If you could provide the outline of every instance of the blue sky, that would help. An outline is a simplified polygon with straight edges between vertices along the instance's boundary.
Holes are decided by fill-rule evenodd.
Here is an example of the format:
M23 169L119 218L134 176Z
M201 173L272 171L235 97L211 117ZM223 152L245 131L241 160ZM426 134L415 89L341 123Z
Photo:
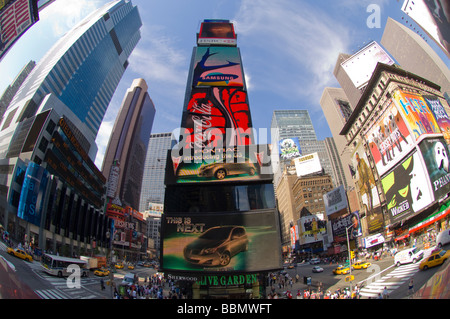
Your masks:
M135 78L144 78L149 86L149 93L156 107L156 116L151 133L172 132L180 126L185 91L192 49L196 44L196 35L204 19L228 19L234 22L248 88L248 95L254 128L270 128L273 109L308 109L319 139L332 136L319 103L324 87L340 87L332 74L339 52L354 53L373 40L380 42L388 16L404 23L409 18L400 10L404 0L321 0L317 1L293 0L133 0L133 4L138 6L143 23L141 39L129 60L130 64L121 81L106 114L97 139L100 149L95 163L100 167L113 124L126 90ZM40 13L40 21L23 36L0 62L0 94L28 61L32 59L38 62L48 49L68 30L89 13L109 1L101 0L86 0L68 1L58 0ZM380 27L368 28L367 21L374 12L367 9L373 3L380 8ZM429 39L429 43L448 64L448 60ZM261 137L257 142L263 142L268 137ZM419 29L411 20L412 28Z

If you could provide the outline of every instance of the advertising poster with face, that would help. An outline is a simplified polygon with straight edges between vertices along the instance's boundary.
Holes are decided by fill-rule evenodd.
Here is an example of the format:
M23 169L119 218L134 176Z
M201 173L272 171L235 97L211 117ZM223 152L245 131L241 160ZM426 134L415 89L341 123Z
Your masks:
M449 155L448 146L443 138L424 139L419 145L423 157L425 162L434 195L436 200L446 195L450 190L450 178Z
M194 148L201 151L206 148L223 147L230 145L248 145L252 143L253 136L250 110L247 98L247 93L241 89L233 88L215 87L209 88L193 89L188 103L184 112L181 128L183 148Z
M423 97L434 116L444 137L449 144L450 142L450 118L447 113L443 105L439 99L435 96L430 96L424 95ZM442 102L445 103L447 102Z
M281 246L277 220L274 210L262 212L232 214L222 214L163 216L162 226L164 235L163 239L162 268L166 271L223 272L250 272L279 269L281 268Z
M411 151L414 146L412 138L404 121L394 103L391 100L391 102L384 112L369 130L365 134L365 138L368 142L369 148L375 162L378 173L381 176L398 163L407 153Z
M373 208L380 205L380 201L374 177L367 158L364 147L360 142L352 155L352 168L355 173L354 177L356 186L358 187L360 193L361 199L363 203L365 212L368 214L373 211Z
M197 47L195 57L194 64L193 85L194 87L203 86L216 86L239 87L244 87L244 81L241 60L239 50L237 47Z
M386 198L388 212L394 222L413 216L433 202L433 195L429 186L429 180L426 169L422 166L419 153L415 152L409 156L391 172L381 179L382 185Z
M309 216L301 217L299 221L301 232L300 234L301 238L301 244L307 244L320 241L323 241L324 237L327 236L327 220L321 220L318 216L312 215L314 216Z
M349 240L354 239L362 235L362 231L360 219L359 214L359 210L354 212L346 215L337 219L331 220L332 230L333 234L333 238L335 242L339 242L346 241L347 237L347 233L346 232L348 228L348 234Z
M433 114L422 96L417 94L408 93L398 90L393 93L393 98L399 109L402 113L411 131L414 135L415 140L425 134L437 134L441 133L440 129Z

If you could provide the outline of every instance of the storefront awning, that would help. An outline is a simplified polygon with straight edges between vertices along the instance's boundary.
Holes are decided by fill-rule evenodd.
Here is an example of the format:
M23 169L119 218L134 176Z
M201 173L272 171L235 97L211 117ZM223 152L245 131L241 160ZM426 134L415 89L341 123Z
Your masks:
M449 208L445 205L443 205L440 210L425 219L409 229L409 234L410 234L430 225L447 216L450 212L450 208Z

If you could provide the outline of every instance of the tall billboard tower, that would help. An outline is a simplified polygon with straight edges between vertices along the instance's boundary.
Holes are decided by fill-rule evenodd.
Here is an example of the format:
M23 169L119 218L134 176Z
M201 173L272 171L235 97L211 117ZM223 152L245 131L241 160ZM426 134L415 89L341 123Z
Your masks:
M244 289L244 284L253 289L252 296L259 295L260 275L265 272L281 268L280 237L272 182L273 178L268 145L255 145L250 111L241 57L233 24L227 20L204 20L197 36L197 46L193 50L182 117L179 143L168 154L165 183L166 189L162 229L163 244L161 265L165 273L174 278L189 278L193 287L192 292L194 298L215 294L215 290L226 286L242 297L248 296L249 290ZM207 284L211 276L218 279L217 284Z

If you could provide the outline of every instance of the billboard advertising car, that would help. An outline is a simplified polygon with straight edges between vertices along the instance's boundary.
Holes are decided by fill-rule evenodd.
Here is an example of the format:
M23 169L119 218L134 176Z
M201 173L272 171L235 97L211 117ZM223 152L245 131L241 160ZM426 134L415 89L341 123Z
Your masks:
M393 171L388 174L381 179L382 188L385 194L387 205L387 209L393 222L397 222L415 215L432 203L433 199L433 195L429 186L429 180L426 169L422 165L419 152L414 151L414 153L408 156L405 160L395 167Z
M391 101L388 106L371 128L365 133L365 138L367 142L378 172L380 176L384 174L391 169L407 154L411 151L414 146L413 139L404 120L394 103Z
M162 261L161 265L164 272L171 271L210 272L254 272L277 269L281 269L281 247L277 217L274 209L249 213L207 214L168 214L163 214L162 227Z
M256 181L270 179L273 177L272 173L270 153L269 148L267 144L258 144L245 146L224 148L218 148L204 152L195 152L195 150L178 149L176 148L168 151L165 184L211 182L247 181L251 180Z
M448 146L443 138L431 138L429 139L424 139L419 145L428 173L435 199L439 201L439 198L445 197L450 190L450 176L449 153Z
M244 81L241 59L239 49L236 47L197 47L195 50L193 77L193 87L204 86L216 86L239 87L244 87Z
M433 114L425 100L421 95L402 91L403 90L396 90L393 94L394 103L396 103L398 108L401 112L410 130L414 136L414 140L418 140L422 136L428 134L440 134L441 132L438 124Z

